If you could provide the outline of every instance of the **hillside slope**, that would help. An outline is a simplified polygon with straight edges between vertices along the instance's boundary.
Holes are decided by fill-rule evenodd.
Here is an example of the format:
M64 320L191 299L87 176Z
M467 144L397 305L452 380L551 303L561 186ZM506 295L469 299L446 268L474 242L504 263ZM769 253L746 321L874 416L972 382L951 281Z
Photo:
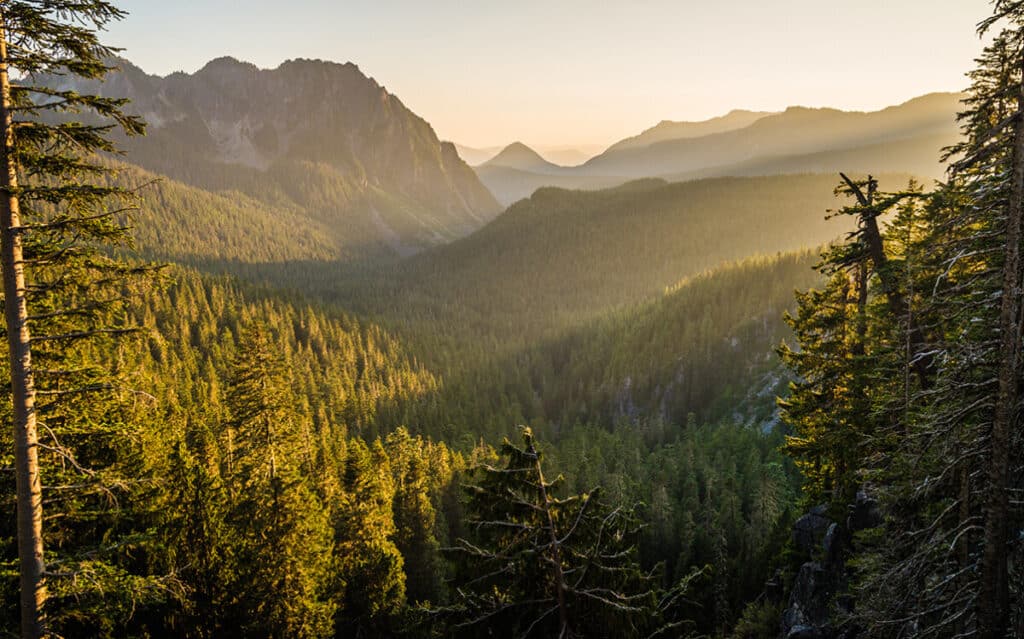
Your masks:
M878 174L887 173L908 173L923 179L940 179L946 169L940 160L942 149L955 143L960 137L952 131L939 132L845 149L819 151L814 153L758 157L731 165L709 167L660 177L670 180L694 180L725 175L738 177L808 173L822 173L835 174L841 171Z
M419 332L432 336L488 336L501 343L533 340L584 323L615 309L650 301L680 280L726 262L817 246L851 230L845 220L825 220L825 211L838 205L833 193L838 178L830 175L794 175L746 178L720 178L680 183L644 180L601 191L570 191L546 187L511 207L489 225L466 238L410 258L376 281L343 284L333 294L377 317L415 317ZM882 188L902 188L909 176L881 176Z

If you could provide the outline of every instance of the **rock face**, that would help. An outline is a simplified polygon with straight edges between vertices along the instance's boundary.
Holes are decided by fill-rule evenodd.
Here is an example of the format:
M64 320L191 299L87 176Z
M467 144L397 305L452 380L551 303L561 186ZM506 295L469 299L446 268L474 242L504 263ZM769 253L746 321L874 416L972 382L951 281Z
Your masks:
M870 497L863 491L858 491L855 502L850 505L847 526L849 530L854 531L864 530L874 528L882 524L882 517L878 501Z
M853 602L848 593L849 577L846 560L852 545L852 535L858 531L876 527L883 523L878 502L863 492L858 492L855 502L849 505L847 520L844 525L827 517L827 506L821 505L814 507L795 522L793 532L794 546L808 561L802 564L793 584L787 608L783 612L780 639L855 639L858 629L849 627L838 629L833 624L837 613L849 613L853 611Z
M457 153L453 144L440 142L429 124L406 108L401 101L350 63L339 64L315 60L289 60L275 69L264 69L230 58L217 58L192 75L180 72L164 77L151 76L126 61L102 83L84 82L68 88L131 99L130 110L144 117L150 126L146 137L124 141L130 162L208 190L237 190L271 202L298 205L320 218L332 219L356 240L421 247L464 235L483 225L501 211L499 205Z
M818 505L799 518L794 525L793 538L796 548L802 553L808 556L812 555L817 547L821 544L829 527L833 523L826 515L827 505Z

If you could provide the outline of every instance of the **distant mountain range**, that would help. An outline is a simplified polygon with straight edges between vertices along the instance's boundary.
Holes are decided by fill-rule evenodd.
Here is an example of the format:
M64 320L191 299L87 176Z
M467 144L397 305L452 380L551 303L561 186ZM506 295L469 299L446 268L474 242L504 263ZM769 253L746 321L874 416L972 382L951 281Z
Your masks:
M924 178L939 177L943 171L939 161L940 149L957 141L960 133L955 118L962 96L954 93L935 93L875 112L849 112L832 109L790 108L780 113L737 111L703 122L665 122L616 144L579 166L568 167L532 160L531 151L516 144L502 152L518 161L488 162L476 168L479 177L504 205L528 196L542 186L591 189L608 187L641 177L662 177L673 181L709 177L846 171L881 172L908 172Z
M495 219L503 208L547 186L587 190L614 187L637 178L656 177L675 182L717 177L848 171L940 176L939 149L957 140L958 93L932 94L872 113L793 107L777 114L737 110L703 122L664 122L615 144L579 165L569 166L551 160L558 156L574 162L587 154L569 147L539 152L518 141L502 149L474 149L440 141L429 124L354 65L310 60L287 61L275 69L264 69L230 58L217 58L193 74L149 75L125 60L104 82L84 82L68 87L64 78L52 78L54 86L131 99L130 109L150 122L148 136L123 141L127 162L140 167L121 174L131 184L166 176L159 197L149 195L138 233L140 248L162 259L197 262L328 260L363 263L405 257L468 235ZM199 244L179 229L209 236ZM187 222L193 218L205 220L201 226Z
M760 118L746 126L704 136L664 140L640 148L611 149L587 162L586 172L636 177L673 174L712 167L727 167L762 157L816 153L824 151L856 148L940 133L956 136L958 129L955 119L961 95L946 93L928 95L876 112L847 112L834 109L819 109L792 107L781 113Z
M430 125L354 65L310 60L291 60L270 71L227 57L213 60L194 74L176 73L163 77L148 75L125 60L103 83L82 83L68 88L131 99L130 109L149 122L148 136L124 141L128 161L191 186L218 192L240 192L269 206L300 210L312 225L328 227L340 251L355 256L403 255L460 237L482 226L502 209L450 143L440 142ZM55 85L67 81L55 77Z

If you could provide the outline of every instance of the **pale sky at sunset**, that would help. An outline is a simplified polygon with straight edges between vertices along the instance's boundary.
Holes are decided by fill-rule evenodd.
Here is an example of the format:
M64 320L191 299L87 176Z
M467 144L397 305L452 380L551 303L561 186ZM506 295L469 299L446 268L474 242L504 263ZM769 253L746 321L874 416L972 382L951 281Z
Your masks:
M795 104L865 110L893 104L927 92L960 90L980 46L973 25L991 11L987 0L862 0L850 3L827 0L678 0L586 1L322 0L121 0L116 4L132 12L126 21L113 26L105 41L127 49L124 55L150 73L193 72L210 59L227 54L269 68L296 56L355 63L433 125L440 137L471 146L495 146L518 140L539 146L606 144L636 133L664 119L698 121L733 109L776 110Z

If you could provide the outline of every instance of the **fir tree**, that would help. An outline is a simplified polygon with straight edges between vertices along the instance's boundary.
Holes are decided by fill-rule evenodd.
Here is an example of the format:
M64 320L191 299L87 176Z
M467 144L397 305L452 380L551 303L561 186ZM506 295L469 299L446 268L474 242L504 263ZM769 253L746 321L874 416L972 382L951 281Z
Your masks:
M83 593L56 576L63 575L80 584L110 582L112 564L97 559L110 553L91 551L89 561L67 551L103 537L94 530L76 530L77 543L62 545L44 523L43 491L60 491L58 500L47 498L48 508L86 511L111 497L111 478L88 468L92 464L105 465L117 458L117 447L126 445L122 430L94 404L85 412L85 393L111 388L109 375L89 359L104 341L129 329L112 310L122 298L121 279L132 269L106 256L104 250L124 239L125 191L98 179L109 168L95 159L95 153L115 151L107 135L116 127L131 135L143 132L143 122L122 112L125 100L101 98L53 88L47 77L101 78L111 69L105 62L115 51L99 42L97 32L125 14L105 1L13 1L0 6L0 124L3 141L0 210L2 264L9 370L13 403L13 444L17 483L18 550L21 582L21 624L23 637L37 637L47 632L46 611L55 630L61 627L58 600L64 598L84 612ZM70 498L69 486L82 485L83 475L93 494ZM100 418L92 442L82 437L91 430L89 413ZM56 560L43 544L49 536L51 549L64 551L64 558ZM78 112L89 112L90 123L73 121ZM70 467L79 471L75 474L51 471ZM55 600L47 605L48 583Z
M505 440L501 450L504 466L480 466L477 481L468 487L471 539L459 539L458 550L463 554L467 573L458 588L457 619L450 630L473 637L483 632L502 637L554 636L567 637L640 636L656 628L660 620L659 597L649 577L639 573L634 542L637 531L635 514L628 510L603 506L594 492L566 497L557 496L564 479L546 480L542 466L542 457L534 443L532 432L524 427L522 449Z
M370 446L359 440L352 440L349 445L344 474L344 492L337 507L335 524L337 588L341 593L338 627L344 630L363 628L380 634L386 630L405 603L406 587L402 555L394 542L396 531L393 510L395 487L387 454L378 439Z
M228 408L232 417L227 428L229 446L224 477L229 499L226 520L232 542L228 550L232 568L231 603L226 613L245 634L280 637L322 637L330 633L335 606L327 591L333 545L328 515L303 472L307 461L301 443L301 430L289 414L290 400L282 363L263 330L255 327L243 341L228 393Z

